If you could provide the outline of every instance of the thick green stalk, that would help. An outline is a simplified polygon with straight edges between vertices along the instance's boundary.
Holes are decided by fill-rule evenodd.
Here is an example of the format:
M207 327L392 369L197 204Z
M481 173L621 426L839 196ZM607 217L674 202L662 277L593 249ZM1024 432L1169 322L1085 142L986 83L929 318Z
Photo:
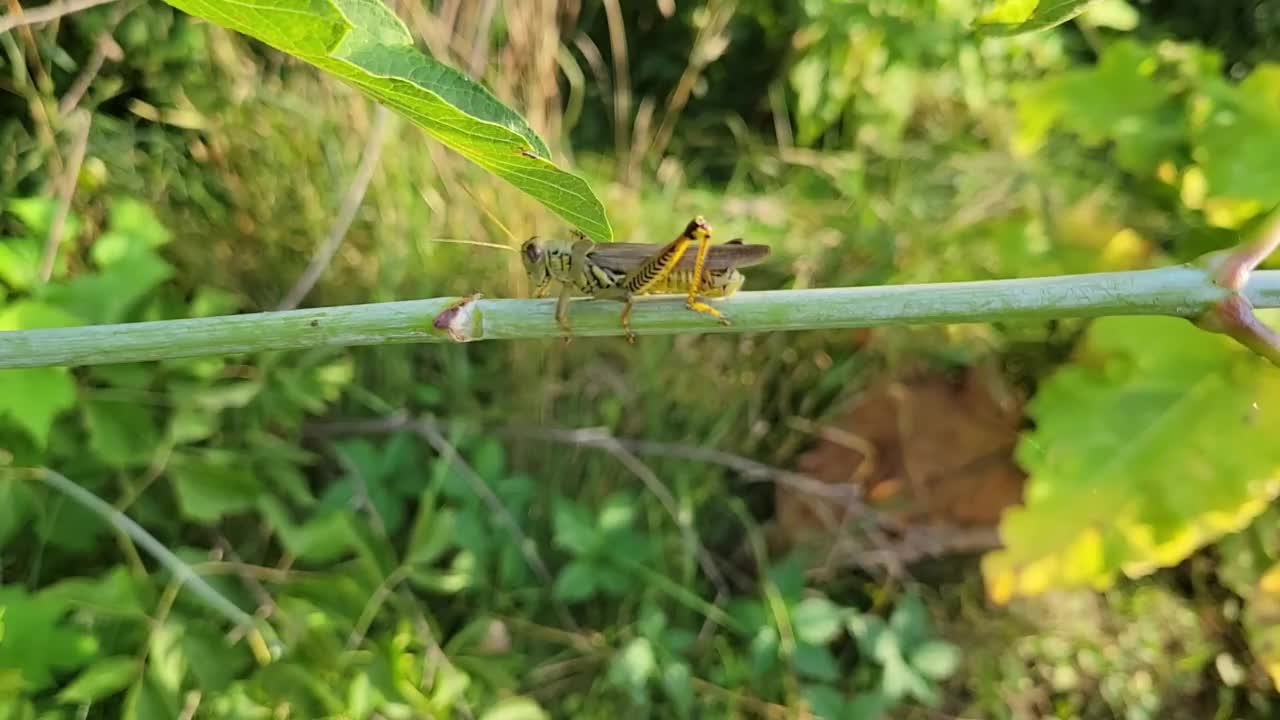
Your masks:
M1199 318L1233 293L1215 282L1210 272L1193 264L1148 270L992 281L740 293L717 304L732 320L730 327L685 309L683 298L649 298L638 301L631 318L637 335L707 332L743 332L838 329L886 325L999 321L1143 314ZM553 318L554 299L481 299L459 305L458 297L115 325L0 332L0 368L119 363L208 355L324 347L403 343L552 338L561 336ZM621 335L619 303L608 301L575 301L569 310L575 337ZM1253 272L1241 294L1254 308L1280 307L1280 271Z

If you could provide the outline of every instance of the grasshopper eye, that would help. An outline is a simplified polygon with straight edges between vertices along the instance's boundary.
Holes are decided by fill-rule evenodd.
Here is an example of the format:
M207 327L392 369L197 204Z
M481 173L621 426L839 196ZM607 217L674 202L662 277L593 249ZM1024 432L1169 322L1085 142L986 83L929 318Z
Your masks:
M532 263L536 263L541 259L543 252L535 236L526 241L522 247L522 253L527 260Z

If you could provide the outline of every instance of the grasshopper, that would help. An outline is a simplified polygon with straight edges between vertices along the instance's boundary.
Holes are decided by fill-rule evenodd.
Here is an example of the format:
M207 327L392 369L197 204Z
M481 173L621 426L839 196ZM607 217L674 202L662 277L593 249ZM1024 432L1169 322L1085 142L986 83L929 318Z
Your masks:
M636 342L629 320L634 298L641 295L687 293L687 307L693 311L713 316L726 326L730 322L721 312L704 302L702 298L724 298L738 292L745 279L737 268L760 264L769 253L769 246L743 243L739 238L720 245L711 245L711 228L701 216L691 221L678 237L665 245L641 243L595 243L580 232L573 231L569 239L530 238L521 247L522 262L533 286L534 297L545 297L553 281L561 285L555 316L567 340L570 332L567 316L568 301L574 295L623 301L621 322L629 342ZM693 243L698 243L697 252L691 256L686 252Z

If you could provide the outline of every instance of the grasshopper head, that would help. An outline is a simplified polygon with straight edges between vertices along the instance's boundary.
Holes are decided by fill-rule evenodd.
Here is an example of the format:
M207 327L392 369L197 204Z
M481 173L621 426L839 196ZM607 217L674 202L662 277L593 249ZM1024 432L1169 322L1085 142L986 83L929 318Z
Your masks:
M527 275L533 287L533 296L542 297L546 292L552 279L550 269L547 262L548 252L546 242L535 236L530 238L522 244L520 251L521 260Z

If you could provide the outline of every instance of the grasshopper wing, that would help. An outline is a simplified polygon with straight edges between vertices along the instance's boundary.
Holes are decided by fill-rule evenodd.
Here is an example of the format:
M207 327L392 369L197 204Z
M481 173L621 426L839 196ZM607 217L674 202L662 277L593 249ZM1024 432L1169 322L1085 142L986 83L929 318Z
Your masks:
M623 272L628 272L639 266L662 250L664 245L641 243L612 242L596 244L590 254L595 261L608 268ZM711 245L704 266L708 270L723 270L760 264L770 253L770 246L758 244L745 244L740 240L733 240L723 244ZM676 267L681 270L693 270L697 251L695 246L689 248L681 258Z

